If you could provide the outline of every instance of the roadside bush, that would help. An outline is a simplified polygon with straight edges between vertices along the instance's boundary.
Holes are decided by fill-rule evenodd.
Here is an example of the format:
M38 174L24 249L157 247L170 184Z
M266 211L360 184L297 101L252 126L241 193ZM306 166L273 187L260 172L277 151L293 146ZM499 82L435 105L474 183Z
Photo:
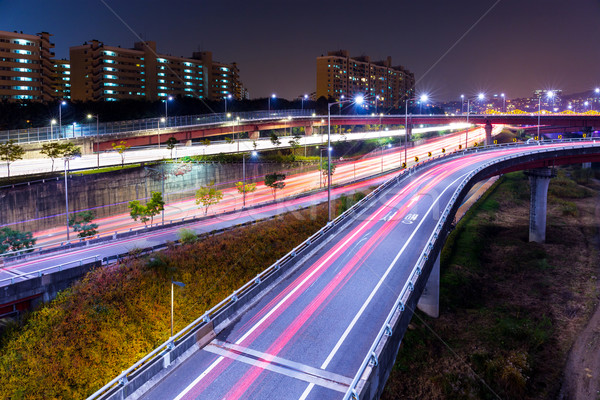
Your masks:
M194 231L190 229L184 228L178 230L177 234L178 234L179 241L183 244L188 244L195 243L198 239L198 237Z

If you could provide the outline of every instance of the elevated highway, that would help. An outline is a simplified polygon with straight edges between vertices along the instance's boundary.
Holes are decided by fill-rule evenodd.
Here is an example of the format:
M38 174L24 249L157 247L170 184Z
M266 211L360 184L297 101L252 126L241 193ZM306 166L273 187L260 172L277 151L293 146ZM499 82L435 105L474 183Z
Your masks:
M600 161L600 143L588 141L579 143L552 143L479 149L441 159L423 166L412 168L388 181L372 194L224 301L99 391L92 398L118 399L131 394L154 374L157 378L143 388L143 399L318 399L379 398L407 326L427 283L426 309L435 313L436 277L439 273L439 254L459 205L471 186L482 179L516 169L552 167L566 163ZM172 363L173 358L184 353L181 362Z
M169 129L162 132L163 142L172 136L181 142L200 140L223 135L231 135L236 138L238 134L247 133L250 139L257 139L262 131L275 130L285 130L297 127L303 127L306 135L327 133L327 116L316 116L305 116L265 118L249 120L233 120L218 124L178 127ZM376 125L408 125L410 130L413 126L426 125L446 125L456 123L465 123L467 115L412 115L331 115L331 122L333 126ZM561 114L542 114L540 124L546 127L552 127L556 131L577 131L591 128L592 130L600 128L600 115L584 114L565 115ZM469 116L469 123L477 125L513 125L538 126L538 114L531 114L473 114ZM120 134L114 137L106 137L100 140L100 151L110 150L113 140L126 140L129 146L138 146L157 145L160 138L156 132L132 132Z

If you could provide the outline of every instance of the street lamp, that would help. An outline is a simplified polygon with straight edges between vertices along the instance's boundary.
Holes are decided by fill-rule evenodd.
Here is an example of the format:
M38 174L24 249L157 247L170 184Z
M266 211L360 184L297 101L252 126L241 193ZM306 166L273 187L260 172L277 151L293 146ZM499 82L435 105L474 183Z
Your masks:
M304 101L308 99L308 95L306 94L302 97L301 102L301 108L303 111L303 105Z
M273 94L269 97L268 98L268 111L270 115L271 107L271 99L275 99L277 95Z
M244 208L245 206L246 192L246 178L245 159L245 154L247 153L242 153L243 157L243 189L242 193L243 197L243 203L242 207ZM258 153L255 151L253 151L250 153L252 158L256 157Z
M173 98L172 96L168 96L165 100L165 129L167 128L168 122L168 102L172 100L173 100ZM160 147L160 141L159 143L159 149Z
M540 94L538 104L538 116L537 133L538 141L540 137L540 127L541 107L541 100L542 96ZM553 98L554 94L554 92L552 91L548 91L547 94L547 98Z
M375 111L376 115L378 111L378 100L380 99L378 95L376 95L375 98Z
M587 110L591 110L591 105L591 103L587 101L585 101L584 104L585 108L586 107L590 106L590 108Z
M426 103L428 99L428 95L426 94L424 94L420 96L420 114L422 114L422 106L425 101Z
M328 103L328 141L327 148L330 149L331 145L331 139L330 141L331 131L331 106L336 104L340 104L340 111L341 109L341 104L346 102L353 103L360 105L364 102L364 97L360 95L353 98L355 99L343 100L343 99L337 102ZM331 174L331 152L329 149L328 154L328 221L331 221L331 183L332 179Z
M461 114L464 114L464 94L462 94L460 95L461 101Z
M506 113L506 107L505 103L506 99L505 98L505 94L503 93L501 93L501 95L503 102L503 113Z
M53 134L53 124L54 126L57 122L56 119L52 119L50 122L51 132L51 139L54 139Z
M58 135L60 138L60 134L62 133L62 106L67 104L66 101L61 101L59 104L59 135Z
M171 279L171 337L173 337L173 330L174 310L174 285L176 285L183 288L185 285L184 283L176 281L173 281L173 279Z
M87 117L89 119L95 118L96 120L96 141L97 161L97 167L99 170L99 160L100 156L99 145L99 117L96 113L96 115L88 114Z
M232 98L232 95L230 94L224 97L225 110L225 114L227 114L227 100Z
M166 176L164 170L164 163L161 163L161 168L160 172L158 169L148 167L144 167L145 170L149 170L157 172L161 174L161 179L162 183L161 190L161 196L164 203L165 199L165 184ZM161 223L164 227L165 208L164 204L162 208L161 219Z
M470 106L470 102L471 98L467 98L467 123L465 139L465 151L468 147L468 136L469 124ZM481 101L486 97L483 93L479 93L477 97L477 99Z

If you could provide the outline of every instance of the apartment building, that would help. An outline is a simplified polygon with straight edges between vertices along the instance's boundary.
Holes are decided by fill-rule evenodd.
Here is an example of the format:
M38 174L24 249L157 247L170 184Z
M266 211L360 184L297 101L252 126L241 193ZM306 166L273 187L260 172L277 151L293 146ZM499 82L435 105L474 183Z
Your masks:
M350 57L347 50L328 52L327 56L317 57L317 79L316 98L324 97L338 100L344 97L351 98L357 95L364 95L367 103L374 107L391 108L399 108L403 106L406 99L413 96L415 83L414 74L402 66L392 66L391 56L385 60L372 62L368 56Z
M135 43L132 49L108 46L96 39L79 46L70 48L71 70L71 95L73 100L90 101L102 100L111 101L134 99L153 101L170 96L189 96L202 99L217 100L230 94L237 99L242 99L243 88L239 78L239 72L236 64L226 64L213 61L211 52L194 53L191 58L178 57L156 53L156 42L148 41Z
M61 99L69 100L71 97L70 93L71 89L70 75L71 71L70 65L70 61L65 59L61 60L54 60L53 65L53 96L57 99L63 100Z
M53 82L53 60L54 54L51 50L55 45L49 41L51 34L44 32L34 35L12 32L0 31L0 100L16 101L23 100L46 101L52 100L54 91Z

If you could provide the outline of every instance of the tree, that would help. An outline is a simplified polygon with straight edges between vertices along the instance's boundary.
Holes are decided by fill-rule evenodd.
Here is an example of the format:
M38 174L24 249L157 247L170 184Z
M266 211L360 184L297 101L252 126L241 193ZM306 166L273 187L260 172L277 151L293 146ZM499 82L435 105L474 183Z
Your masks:
M145 204L147 205L143 205L137 200L131 201L129 202L130 214L132 218L136 221L139 219L146 226L149 220L151 225L153 222L153 217L159 214L164 208L164 202L162 198L162 193L153 191L151 194L151 199Z
M252 143L252 145L255 151L256 151L257 148L257 144L256 140L253 140Z
M122 168L124 165L124 161L125 151L131 147L127 146L127 142L122 140L118 144L113 142L112 145L113 149L115 150L120 154L122 162Z
M329 170L328 165L329 165L327 157L326 159L325 157L322 161L320 168L323 177L325 181L326 186L328 181L329 175ZM335 164L332 161L331 166L331 176L333 176L336 168Z
M296 135L293 136L293 139L290 139L288 142L290 146L292 149L292 154L296 155L296 149L299 147L300 143L301 136L300 136L296 134Z
M52 159L52 168L51 170L53 171L55 159L61 157L62 155L62 145L58 142L51 142L42 145L42 149L40 153Z
M282 189L286 186L284 181L286 176L285 174L273 173L274 174L269 174L265 176L265 180L264 181L265 185L271 188L274 198L275 201L276 199L276 192L278 189Z
M92 223L93 218L94 220L95 214L91 211L85 211L74 215L73 217L69 219L69 226L72 227L75 232L78 232L78 237L83 238L93 236L97 234L98 224Z
M169 148L170 152L170 157L172 160L173 156L173 150L178 142L178 141L175 137L171 136L171 137L167 139L166 144L168 150Z
M4 143L0 143L0 161L6 161L7 167L8 177L10 177L10 163L22 159L24 153L24 149L20 146L13 140L10 140Z
M22 232L11 229L6 227L0 229L0 254L11 251L17 251L30 248L34 246L37 239L33 238L32 233L30 232Z
M81 155L81 148L77 146L75 146L75 144L71 142L65 142L60 145L60 154L62 158L65 158L69 160L73 159L75 157L80 157Z
M202 187L196 191L195 198L196 196L196 204L199 205L201 204L204 209L204 215L207 215L209 207L218 203L223 197L222 192L214 187L214 180L206 186Z
M257 184L255 183L248 183L244 184L242 181L235 183L235 186L240 194L255 192Z
M276 147L280 145L281 145L281 140L280 142L279 138L275 132L271 132L270 137L271 143Z

